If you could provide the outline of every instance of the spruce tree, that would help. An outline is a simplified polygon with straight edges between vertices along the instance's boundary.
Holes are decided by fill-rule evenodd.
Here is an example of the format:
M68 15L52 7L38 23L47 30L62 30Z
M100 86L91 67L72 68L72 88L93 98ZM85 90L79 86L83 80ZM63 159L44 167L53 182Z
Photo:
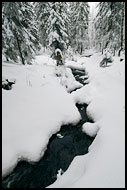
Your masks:
M35 2L34 5L35 18L37 23L37 27L39 36L39 40L41 44L43 47L47 47L47 44L46 40L48 37L46 32L47 28L47 21L50 15L50 3L48 2Z
M96 31L96 39L97 43L95 44L100 44L100 50L102 50L108 46L113 50L115 55L115 50L118 50L123 48L124 44L124 29L123 31L124 25L124 17L125 13L124 2L100 2L98 5L98 12L95 25Z
M72 46L76 49L74 50L77 51L81 54L82 54L83 50L88 47L89 43L88 34L88 30L89 14L89 6L87 2L71 2L70 5L70 34L71 42Z
M47 40L48 47L53 51L57 48L58 48L63 52L67 50L68 42L68 37L66 25L66 17L64 13L64 11L66 7L66 3L64 2L51 2L50 5L50 15L47 21L47 30L46 32L48 37Z
M2 5L2 46L3 53L7 59L12 59L10 60L18 61L18 57L22 58L21 59L22 64L26 63L31 64L32 57L34 52L39 48L39 44L36 26L34 25L36 24L34 20L33 8L32 3L26 2L4 2Z

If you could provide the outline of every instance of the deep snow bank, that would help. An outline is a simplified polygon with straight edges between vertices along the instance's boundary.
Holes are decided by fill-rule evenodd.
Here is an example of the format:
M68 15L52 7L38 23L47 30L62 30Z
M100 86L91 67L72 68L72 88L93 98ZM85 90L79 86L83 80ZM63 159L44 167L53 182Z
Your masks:
M2 77L10 79L15 78L16 82L13 86L12 90L7 91L2 88L2 175L4 176L11 171L20 159L25 159L31 161L37 161L43 154L45 150L51 135L59 131L61 125L71 123L76 124L81 118L81 117L70 94L67 93L65 88L61 85L58 79L55 74L55 66L51 59L50 59L45 56L37 56L36 60L34 65L24 65L8 63L3 62L2 69Z
M84 58L78 59L77 65L80 65L85 68L88 73L89 78L88 81L90 83L75 92L71 93L76 103L88 103L87 112L88 116L96 122L93 124L88 123L83 125L83 131L92 136L93 135L98 134L89 149L89 153L83 156L77 156L73 161L67 171L53 184L48 187L53 188L77 188L125 188L125 61L120 62L118 57L114 57L114 61L110 67L100 68L99 63L102 57L98 54L94 54L91 58Z

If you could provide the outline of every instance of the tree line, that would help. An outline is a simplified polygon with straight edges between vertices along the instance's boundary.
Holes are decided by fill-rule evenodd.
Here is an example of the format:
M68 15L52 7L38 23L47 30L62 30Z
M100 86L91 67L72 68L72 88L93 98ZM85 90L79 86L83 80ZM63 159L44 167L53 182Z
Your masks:
M100 50L103 54L103 49L107 48L108 47L111 49L113 54L115 55L117 50L119 56L120 54L120 52L125 49L125 2L100 2L97 7L98 7L98 12L96 18L94 19L95 33L95 48Z
M89 20L90 8L88 2L2 2L2 52L8 62L10 59L18 63L19 57L22 63L23 64L31 64L32 59L35 54L42 46L54 52L55 48L59 48L65 54L70 46L75 54L77 52L81 55L85 49L89 47ZM121 50L124 49L125 39L125 34L124 30L125 26L125 11L124 2L100 2L98 5L98 12L93 24L95 33L94 44L95 48L101 51L108 46L114 50L114 53L117 49Z

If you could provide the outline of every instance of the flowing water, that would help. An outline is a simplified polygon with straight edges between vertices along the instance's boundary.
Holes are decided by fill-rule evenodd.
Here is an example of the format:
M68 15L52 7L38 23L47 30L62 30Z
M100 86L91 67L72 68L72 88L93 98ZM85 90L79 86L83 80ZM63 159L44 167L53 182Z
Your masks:
M86 122L93 122L91 121L90 121L86 114L86 109L87 105L83 104L84 105L76 104L77 107L81 115L82 119L78 124L74 126L71 124L62 126L59 132L53 135L52 136L49 141L47 148L43 157L37 162L29 163L31 162L24 161L20 161L12 172L7 176L2 179L2 187L5 188L44 188L48 186L54 182L57 178L58 170L61 174L65 172L76 155L83 155L87 153L88 153L88 148L91 144L93 142L94 138L89 136L82 132L82 125ZM86 73L82 70L76 69L72 69L72 73L73 73L77 81L78 81L84 85L84 81L83 77Z

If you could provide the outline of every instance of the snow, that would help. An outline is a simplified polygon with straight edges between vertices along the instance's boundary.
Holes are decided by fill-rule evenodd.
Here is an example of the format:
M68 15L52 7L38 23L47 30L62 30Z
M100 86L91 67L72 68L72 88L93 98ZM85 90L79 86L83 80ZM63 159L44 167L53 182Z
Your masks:
M99 127L97 123L91 123L87 122L81 127L83 128L82 131L88 135L92 137L96 136L99 129Z
M62 53L60 49L58 47L55 51L55 53L56 55L58 51L62 57Z
M12 90L7 91L7 90L2 89L2 130L2 175L4 176L8 174L15 166L20 159L24 159L30 161L37 161L43 155L48 143L50 137L59 130L62 125L71 123L76 124L81 118L81 117L70 94L68 94L65 87L60 84L58 78L55 74L55 67L53 61L45 56L37 56L34 65L19 65L3 62L2 72L3 78L7 78L10 79L15 77L17 83L13 85Z
M63 172L61 168L58 170L57 179L60 178Z
M109 48L105 48L107 49L104 49L103 55L104 53L104 58L109 58L107 59L112 58L112 54Z
M93 119L94 123L86 123L82 126L82 130L91 136L97 136L89 148L89 152L82 156L76 156L73 160L67 171L61 176L58 180L48 187L53 188L114 188L125 188L125 61L120 62L120 57L114 57L114 62L108 67L103 68L99 67L99 63L103 57L99 54L95 53L91 58L80 58L77 63L82 67L84 67L88 73L89 78L88 81L89 83L80 89L72 93L75 103L88 103L87 112L88 116Z
M55 73L60 76L62 77L59 77L59 80L60 84L66 87L67 92L69 92L77 88L81 88L83 85L77 81L75 79L72 73L70 68L66 68L65 66L59 66L57 67L56 68Z
M95 123L85 123L82 127L82 131L90 136L96 136L89 149L88 153L84 155L76 156L73 160L68 169L63 174L61 168L60 168L57 175L57 180L47 188L125 188L125 59L120 62L120 57L113 57L113 62L107 65L109 67L99 67L99 64L103 57L100 53L94 53L90 58L76 56L74 61L66 60L64 67L57 68L55 63L52 59L45 55L41 55L37 56L33 65L22 65L3 62L2 69L3 78L15 78L16 82L10 91L2 90L2 143L2 175L5 175L13 169L19 159L25 159L35 161L39 159L44 153L51 135L58 132L58 137L60 138L64 137L59 133L60 126L67 123L71 123L75 124L80 120L80 116L75 104L77 103L84 104L84 103L88 104L87 111L88 117L92 119ZM88 77L86 86L83 86L75 81L71 72L70 68L78 68L86 71ZM75 88L78 84L81 88L69 94L68 91ZM60 77L55 76L60 73Z
M58 133L57 136L59 138L63 138L64 136Z

